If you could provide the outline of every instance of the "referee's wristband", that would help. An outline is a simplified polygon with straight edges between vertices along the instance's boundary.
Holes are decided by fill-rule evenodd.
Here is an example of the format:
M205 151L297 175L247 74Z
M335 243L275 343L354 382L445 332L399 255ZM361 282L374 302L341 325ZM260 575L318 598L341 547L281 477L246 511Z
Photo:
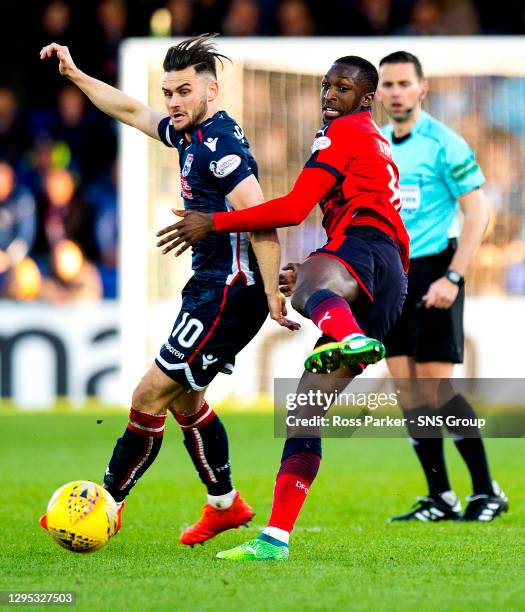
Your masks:
M461 287L465 285L464 277L459 274L459 273L452 269L448 269L445 274L444 276L451 282L459 287Z

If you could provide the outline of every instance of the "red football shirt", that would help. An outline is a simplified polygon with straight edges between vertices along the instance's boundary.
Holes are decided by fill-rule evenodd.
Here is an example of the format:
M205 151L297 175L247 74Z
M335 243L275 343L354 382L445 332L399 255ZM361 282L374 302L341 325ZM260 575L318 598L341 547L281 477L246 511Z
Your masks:
M330 239L341 236L348 227L360 225L374 226L389 235L399 246L404 267L408 270L409 256L409 238L399 213L401 206L398 169L392 159L389 143L382 135L373 120L370 111L365 110L337 118L318 132L312 146L312 154L298 178L292 190L288 195L245 210L214 214L214 226L217 231L246 231L296 225L303 221L316 203L320 204L324 215L323 224Z

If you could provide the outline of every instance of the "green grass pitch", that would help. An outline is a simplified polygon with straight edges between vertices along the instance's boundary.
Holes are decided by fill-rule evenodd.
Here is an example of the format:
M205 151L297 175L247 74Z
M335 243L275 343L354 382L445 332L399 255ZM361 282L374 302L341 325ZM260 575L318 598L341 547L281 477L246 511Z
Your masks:
M256 535L269 515L274 479L283 442L273 438L273 420L270 414L227 413L222 417L229 431L235 484L257 512L252 527L225 533L201 547L185 548L177 542L180 529L198 517L205 495L182 445L180 431L171 421L158 460L129 496L122 531L103 550L82 556L60 549L36 523L54 489L66 482L82 478L100 481L114 443L126 424L125 412L115 414L86 412L78 414L3 414L0 419L0 590L75 590L78 610L388 610L453 610L490 609L525 610L524 529L525 525L524 440L487 440L493 471L509 496L512 512L491 524L386 524L387 516L407 510L416 495L424 493L423 479L407 440L363 439L325 440L323 464L292 536L290 562L277 564L220 562L214 559L215 553ZM447 455L454 486L462 498L469 493L469 478L451 442L447 440Z

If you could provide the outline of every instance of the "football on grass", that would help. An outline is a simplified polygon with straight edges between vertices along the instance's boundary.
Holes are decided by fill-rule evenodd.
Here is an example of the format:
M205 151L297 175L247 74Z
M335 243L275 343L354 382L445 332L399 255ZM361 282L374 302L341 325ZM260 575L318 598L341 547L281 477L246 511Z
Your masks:
M73 552L90 552L98 549L107 544L116 531L118 519L118 511L117 504L109 493L102 487L94 482L78 480L68 483L59 488L53 495L48 505L46 515L47 529L52 538L61 546Z

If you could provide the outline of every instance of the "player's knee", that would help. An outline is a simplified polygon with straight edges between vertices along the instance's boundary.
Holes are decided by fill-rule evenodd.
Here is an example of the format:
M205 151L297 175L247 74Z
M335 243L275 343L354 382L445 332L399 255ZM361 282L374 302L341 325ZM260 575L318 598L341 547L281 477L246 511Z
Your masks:
M135 409L145 413L155 415L166 414L168 406L164 398L153 388L141 382L135 389L132 395L132 405Z
M419 396L421 399L421 404L425 404L433 410L437 410L443 402L440 402L439 385L440 380L430 379L418 379L418 386Z
M191 397L190 394L185 395L187 396L181 395L176 398L170 403L169 408L170 412L175 416L181 416L188 417L197 413L200 409L203 403L203 397Z
M291 304L294 309L303 316L306 316L306 304L311 293L300 289L296 289L291 298Z
M423 379L414 377L408 378L399 378L395 377L395 385L398 392L400 404L403 410L412 410L422 406L426 406L434 410L438 409L445 402L440 400L440 379Z

